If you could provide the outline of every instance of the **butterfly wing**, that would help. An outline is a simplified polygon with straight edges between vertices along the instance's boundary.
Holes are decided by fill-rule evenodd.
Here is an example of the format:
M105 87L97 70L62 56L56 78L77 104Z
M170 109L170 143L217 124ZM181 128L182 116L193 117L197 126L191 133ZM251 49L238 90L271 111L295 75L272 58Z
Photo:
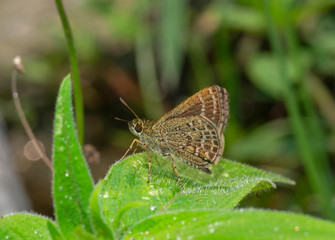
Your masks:
M224 139L223 134L220 134L213 124L198 116L191 116L193 117L181 118L174 118L168 120L162 124L161 134L165 136L164 143L168 152L173 155L182 160L187 164L202 170L205 172L210 173L207 167L211 164L216 164L223 152L224 144Z
M157 121L157 126L169 119L176 118L188 117L193 116L201 116L209 121L222 132L226 125L229 115L228 95L227 90L216 85L202 89L198 92L170 111Z
M188 164L204 171L210 173L207 168L209 164L217 164L223 152L224 146L224 142L223 131L227 122L229 113L228 104L228 94L226 90L218 86L212 86L204 89L195 94L182 103L158 120L154 127L159 127L163 139L167 148L173 154L182 159Z

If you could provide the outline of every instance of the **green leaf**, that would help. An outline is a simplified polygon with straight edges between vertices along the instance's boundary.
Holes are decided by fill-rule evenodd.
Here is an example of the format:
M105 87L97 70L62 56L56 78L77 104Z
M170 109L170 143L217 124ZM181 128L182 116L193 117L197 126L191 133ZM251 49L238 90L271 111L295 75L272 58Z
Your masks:
M90 218L88 208L90 195L93 189L93 182L82 152L81 147L78 141L73 116L71 96L71 81L70 76L67 76L61 85L57 100L54 126L53 153L53 164L54 168L53 185L53 193L55 208L56 219L63 234L67 236L78 226L84 227L86 231L91 232Z
M148 174L147 155L144 153L131 156L115 164L111 169L105 180L102 181L102 185L100 193L102 210L104 216L110 226L111 226L115 216L124 206L131 202L140 201L147 203L147 205L131 209L124 213L121 222L121 227L128 227L140 220L147 217L169 209L200 209L213 208L218 209L235 207L245 196L251 192L275 187L274 182L278 182L292 184L293 182L286 178L241 164L226 160L220 161L218 165L212 168L212 176L190 167L176 161L177 169L185 188L185 193L182 193L181 188L176 178L171 169L170 158L161 158L151 153L152 165L152 171L151 182L147 183Z
M264 19L262 15L262 12L257 9L240 5L241 4L223 4L223 2L214 2L213 6L214 6L213 10L221 16L221 23L226 27L242 31L249 32L253 32L257 33L265 31L265 24Z
M103 238L98 238L96 237L92 234L86 231L80 226L79 226L75 228L72 232L70 239L81 240L92 240L101 239ZM108 237L107 239L109 239Z
M145 205L147 205L147 203L143 201L135 201L133 202L128 203L124 205L123 205L121 209L119 209L119 210L114 218L113 224L113 228L116 229L118 228L122 217L125 213L131 209Z
M90 202L90 207L92 223L95 233L100 237L111 240L115 238L112 231L108 226L101 212L101 209L99 199L99 194L101 187L101 181L95 188L92 194Z
M155 216L141 222L134 227L129 232L123 239L319 239L334 239L335 233L335 223L326 221L311 217L292 213L249 209L239 209L241 210L203 211L183 211Z
M47 224L47 227L51 236L53 240L62 240L63 238L61 234L59 229L53 224L54 223L49 221Z
M291 159L297 156L297 152L296 145L293 143L292 145L292 133L287 119L278 119L262 125L253 129L235 142L231 145L227 154L228 155L235 159L239 159L239 161L280 161L283 159ZM296 164L296 161L291 162Z
M19 213L17 214L11 215L4 217L0 218L0 239L5 239L25 240L27 239L32 240L36 239L37 240L52 239L48 229L48 225L52 225L56 230L57 228L53 222L47 218L36 215L25 213Z
M261 53L263 54L258 54L251 58L248 64L247 68L247 72L250 78L256 86L268 94L275 98L279 98L282 97L285 82L282 78L277 66L277 59L273 55L265 53ZM302 72L305 72L305 69L308 69L311 63L311 58L310 54L306 51L301 51L301 55L297 56L301 65L301 69L296 67L298 64L293 63L294 58L286 58L285 62L288 73L289 80L296 83L302 79L300 74L302 68Z

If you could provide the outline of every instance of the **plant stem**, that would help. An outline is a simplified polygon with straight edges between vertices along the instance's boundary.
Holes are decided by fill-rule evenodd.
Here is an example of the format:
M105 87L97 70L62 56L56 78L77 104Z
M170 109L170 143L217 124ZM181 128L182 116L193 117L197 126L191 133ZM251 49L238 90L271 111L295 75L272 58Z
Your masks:
M164 111L163 112L162 99L160 93L159 87L157 83L157 77L155 69L154 55L152 41L151 37L149 32L143 31L145 32L138 32L136 36L135 46L136 60L136 65L138 73L141 92L144 102L145 111L147 116L153 119L157 118L163 115Z
M75 115L77 127L78 134L78 138L81 145L83 145L84 139L84 114L82 94L81 83L80 79L79 72L78 62L74 45L74 41L73 39L71 30L66 14L61 0L55 0L58 11L62 24L67 44L68 48L69 55L71 68L71 76L73 81L74 97Z
M298 102L292 85L289 80L284 58L284 51L280 39L278 30L271 15L271 9L270 7L271 1L267 0L263 0L264 11L271 45L277 60L278 67L283 83L283 95L286 107L287 107L289 118L298 146L307 175L307 176L312 187L317 194L322 208L323 214L329 218L335 219L335 212L331 204L331 190L322 170L317 163L316 155L311 144L311 141L308 141L306 136L307 126L304 122L300 111Z

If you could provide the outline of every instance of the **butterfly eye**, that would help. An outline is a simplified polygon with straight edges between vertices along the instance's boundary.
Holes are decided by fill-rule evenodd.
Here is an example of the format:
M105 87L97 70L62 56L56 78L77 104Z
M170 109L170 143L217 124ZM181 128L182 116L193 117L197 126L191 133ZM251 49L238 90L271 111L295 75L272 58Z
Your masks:
M136 124L134 128L137 133L141 133L143 129L142 128L142 124Z

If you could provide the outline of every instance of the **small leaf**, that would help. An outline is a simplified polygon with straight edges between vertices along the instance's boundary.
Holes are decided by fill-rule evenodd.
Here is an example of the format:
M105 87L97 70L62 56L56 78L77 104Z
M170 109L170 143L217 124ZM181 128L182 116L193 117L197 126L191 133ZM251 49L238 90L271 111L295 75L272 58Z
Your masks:
M335 223L326 221L311 217L292 213L249 209L239 209L241 210L201 211L183 211L154 216L141 222L129 231L123 239L218 239L319 239L334 239L335 233Z
M63 238L59 230L52 222L48 222L47 225L49 232L53 240L62 240Z
M97 238L92 234L84 230L81 226L78 226L72 231L71 236L72 237L68 237L69 239L84 240L90 240L103 239L101 238Z
M53 222L47 218L36 215L25 213L20 213L12 215L0 218L0 239L5 239L25 240L27 239L32 240L37 239L35 240L53 239L49 232L48 225L52 225L56 230L57 228Z
M149 155L152 160L152 171L151 182L147 183L148 172L147 157L145 153L131 156L115 164L111 169L105 180L102 183L100 195L102 196L101 203L103 215L110 226L112 225L113 219L122 208L128 204L137 201L144 201L147 205L131 209L125 212L121 220L121 227L129 227L141 220L149 216L171 209L206 209L211 208L218 209L235 207L245 196L251 192L275 187L274 182L293 184L293 181L278 175L260 170L241 164L227 160L221 160L218 165L212 167L212 176L190 167L176 161L177 169L185 188L185 194L182 192L177 180L171 169L170 159L166 158L162 158L153 154Z
M88 210L90 195L93 189L93 182L87 165L82 152L81 147L78 141L73 116L71 94L71 81L70 76L67 76L61 85L57 101L54 127L53 152L53 164L54 168L53 185L53 194L55 206L55 212L57 221L62 232L65 236L69 235L77 226L83 226L87 232L91 232L90 218Z
M147 203L143 201L134 201L136 202L131 202L127 204L123 205L124 206L120 209L119 210L116 215L113 222L113 228L116 229L118 228L122 217L128 210L135 208L140 206L147 205Z
M95 189L92 194L90 202L90 207L92 222L93 227L96 234L100 237L111 240L115 238L112 231L108 226L101 212L101 209L99 199L99 193L101 188L102 182L100 182L95 188Z
M292 143L293 141L292 137L292 133L287 119L279 119L275 120L254 128L249 132L239 139L229 148L228 155L235 159L239 159L239 161L274 161L284 159L288 159L293 157L297 155L296 144Z
M221 23L228 28L235 29L240 31L258 33L265 31L265 23L264 18L262 12L257 9L251 7L247 7L240 4L229 4L221 2L214 2L212 7L214 15L216 12L221 18Z
M285 81L282 80L281 74L278 69L277 59L273 55L265 53L255 55L248 63L247 72L250 78L256 86L268 94L275 98L279 98L282 97ZM285 60L286 67L288 74L289 79L293 82L301 81L301 73L308 69L311 63L311 55L306 51L301 51L299 55L295 59L286 57ZM293 61L299 61L299 64Z

